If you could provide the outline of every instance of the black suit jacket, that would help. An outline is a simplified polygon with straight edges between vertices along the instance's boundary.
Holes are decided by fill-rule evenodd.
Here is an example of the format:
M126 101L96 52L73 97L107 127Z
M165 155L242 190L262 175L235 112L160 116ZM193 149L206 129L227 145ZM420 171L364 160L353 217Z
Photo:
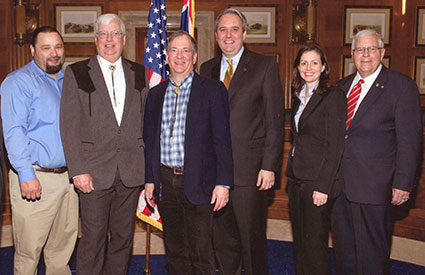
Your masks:
M410 192L414 186L416 173L422 156L422 145L423 133L421 121L421 114L418 89L414 81L399 73L383 67L381 71L359 107L350 126L346 132L344 150L341 166L342 187L348 199L353 202L368 204L387 204L390 200L392 187ZM340 81L339 86L346 94L349 90L355 75L351 75Z
M194 73L186 117L184 152L184 169L183 180L185 193L189 201L194 204L204 204L210 202L213 189L217 185L224 185L233 186L233 170L232 151L229 126L229 108L226 89L221 82L209 80ZM160 137L163 101L169 81L164 81L150 90L147 98L144 122L144 138L146 145L146 183L154 183L156 196L158 199L160 187Z
M295 146L294 156L289 158L286 176L291 168L295 177L300 180L308 182L313 185L313 190L327 194L331 197L335 197L338 193L338 183L337 179L339 166L343 151L347 104L345 95L340 89L335 88L323 94L315 93L312 95L299 120L297 132L295 125L294 118L300 104L300 100L295 95L293 99L291 121L291 130L293 138L293 143L291 152Z
M252 186L256 184L259 170L263 169L280 173L283 148L283 131L284 116L283 93L277 65L273 58L260 55L245 49L229 86L228 93L230 108L230 125L235 173L234 179L237 186ZM212 79L220 80L221 55L202 64L200 71L202 75Z

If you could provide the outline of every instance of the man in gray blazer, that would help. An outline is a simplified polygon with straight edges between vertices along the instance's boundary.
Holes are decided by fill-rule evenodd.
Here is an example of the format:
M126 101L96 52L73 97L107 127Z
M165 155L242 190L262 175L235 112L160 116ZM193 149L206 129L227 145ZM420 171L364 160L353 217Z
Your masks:
M70 65L66 70L61 105L61 134L70 176L79 192L82 222L82 235L77 254L77 273L81 275L111 274L115 275L126 274L131 253L134 227L135 214L140 187L144 182L144 142L142 138L144 103L147 92L144 67L120 57L126 41L124 24L116 14L104 14L97 19L95 26L95 42L98 54L87 60Z
M240 273L241 254L245 274L268 274L266 231L267 205L267 191L279 180L277 176L281 168L281 160L283 148L283 93L276 62L271 58L250 51L244 48L243 44L247 33L247 24L245 16L237 10L231 8L224 11L218 15L215 24L215 33L218 44L223 54L208 61L201 66L201 75L210 78L223 81L228 90L230 109L230 126L234 166L234 190L230 192L231 203L215 216L214 240L215 250L221 274L231 274Z

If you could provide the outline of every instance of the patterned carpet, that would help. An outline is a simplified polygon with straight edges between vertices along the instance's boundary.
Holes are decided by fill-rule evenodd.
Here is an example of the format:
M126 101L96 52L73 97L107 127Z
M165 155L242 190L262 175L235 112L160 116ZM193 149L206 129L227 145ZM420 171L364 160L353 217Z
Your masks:
M290 275L295 274L294 270L292 252L292 243L282 241L268 240L269 262L270 275ZM392 259L391 264L391 275L425 275L425 267L398 261ZM1 249L0 253L0 275L13 275L13 247L6 247ZM166 263L164 255L153 255L150 262L151 272L152 275L167 275L165 268ZM134 255L132 258L128 275L138 275L142 274L145 264L145 256L141 255ZM42 262L40 265L39 274L45 274ZM71 261L72 263L71 268L75 270L75 256ZM335 274L334 264L332 261L333 274Z

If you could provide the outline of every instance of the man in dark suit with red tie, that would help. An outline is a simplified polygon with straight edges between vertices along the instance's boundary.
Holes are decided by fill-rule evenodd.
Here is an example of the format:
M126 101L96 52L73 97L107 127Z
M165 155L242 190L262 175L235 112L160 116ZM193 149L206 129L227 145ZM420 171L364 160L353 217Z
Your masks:
M397 206L406 202L415 183L415 178L421 157L422 128L418 89L414 81L403 75L384 67L381 63L385 53L384 44L380 35L373 30L362 30L353 38L352 49L352 56L357 72L340 81L339 86L347 95L348 100L347 107L348 108L344 149L339 176L341 187L341 191L335 202L332 225L333 243L336 255L337 273L342 275L351 274L389 274L389 261L392 226L390 218L391 204Z
M231 201L228 207L215 216L214 243L216 256L221 274L241 274L241 257L245 274L268 274L267 245L266 240L267 192L279 179L277 175L281 168L281 163L283 140L283 93L277 65L273 58L254 53L245 48L243 44L247 33L247 22L245 16L236 9L230 8L220 13L216 18L215 27L215 34L217 42L223 54L208 61L201 66L201 75L218 80L222 80L227 87L230 106L230 121L234 166L234 182L235 186L230 195Z

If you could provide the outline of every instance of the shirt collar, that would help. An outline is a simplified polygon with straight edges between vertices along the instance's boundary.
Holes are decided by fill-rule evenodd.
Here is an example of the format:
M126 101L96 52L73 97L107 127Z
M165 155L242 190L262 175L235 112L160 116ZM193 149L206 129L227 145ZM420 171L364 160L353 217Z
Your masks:
M307 86L305 83L304 85L298 96L298 97L300 100L300 101L304 102L305 97ZM309 94L308 98L310 98L312 95L314 90L318 87L319 83L319 81L317 82L308 90Z
M105 68L109 70L109 65L115 65L116 67L116 69L120 69L122 66L122 59L120 56L119 59L114 63L112 63L105 59L99 55L97 55L98 61L101 67L105 69Z
M192 70L181 82L180 85L177 85L173 80L170 74L169 81L170 79L169 84L169 85L171 84L172 86L177 87L186 87L188 83L191 83L194 73Z
M227 64L227 59L232 59L232 63L234 68L236 68L239 62L241 57L244 50L244 46L242 46L242 47L236 55L230 58L227 57L223 54L222 53L221 66L225 65L223 64Z
M368 87L371 87L375 81L379 74L382 68L382 64L380 64L376 70L375 72L368 76L364 78L361 78L361 77L358 71L353 81L353 83L359 83L357 82L361 79L363 79L365 82L364 84Z
M33 58L31 62L34 72L36 75L41 77L42 76L49 77L53 79L54 79L51 75L42 70L35 62ZM63 79L64 75L64 71L62 69L58 72L56 80L58 80L56 81Z

